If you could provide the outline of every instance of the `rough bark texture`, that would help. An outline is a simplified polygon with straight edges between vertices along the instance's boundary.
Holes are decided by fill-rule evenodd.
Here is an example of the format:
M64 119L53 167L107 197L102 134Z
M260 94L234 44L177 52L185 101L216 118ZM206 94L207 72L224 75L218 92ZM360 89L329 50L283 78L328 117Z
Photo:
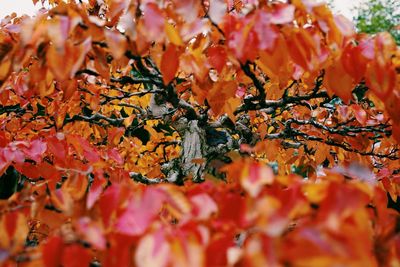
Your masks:
M183 171L185 176L189 176L192 177L193 181L198 182L203 180L203 172L205 168L205 163L199 164L200 160L205 158L206 146L205 133L204 129L200 128L198 120L192 120L194 121L189 121L187 125L183 135L181 161ZM199 161L195 161L197 158Z
M153 115L154 116L161 117L170 122L172 126L176 129L182 138L181 147L182 148L180 158L163 166L163 170L166 175L169 182L180 183L180 178L189 178L196 182L201 182L204 178L205 163L199 163L201 160L206 158L207 145L206 142L206 131L200 127L198 120L190 120L186 117L182 117L175 121L171 121L171 116L165 117L168 112L165 101L156 98L156 95L152 95L150 103L150 109Z

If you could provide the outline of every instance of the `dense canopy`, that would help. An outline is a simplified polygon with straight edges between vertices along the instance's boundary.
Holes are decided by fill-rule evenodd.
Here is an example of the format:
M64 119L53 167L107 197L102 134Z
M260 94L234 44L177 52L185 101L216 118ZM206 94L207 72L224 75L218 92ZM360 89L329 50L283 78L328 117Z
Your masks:
M398 143L400 139L400 50L389 33L370 35L356 33L352 24L344 16L332 14L325 4L308 0L276 1L240 0L97 0L81 1L41 0L50 4L50 10L42 9L34 18L10 15L0 21L0 261L3 266L162 266L400 266L400 201L396 201L400 191L400 155Z

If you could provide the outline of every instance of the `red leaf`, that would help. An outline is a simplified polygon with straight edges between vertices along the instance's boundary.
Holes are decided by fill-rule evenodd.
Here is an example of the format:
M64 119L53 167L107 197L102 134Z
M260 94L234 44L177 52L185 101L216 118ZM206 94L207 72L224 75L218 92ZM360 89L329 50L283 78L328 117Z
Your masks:
M218 220L224 223L233 223L237 226L242 227L246 225L247 221L245 217L246 211L246 199L238 193L228 192L223 195L219 195L216 198L216 202L219 203L219 213ZM236 209L232 209L233 206Z
M17 225L17 221L19 213L18 214L15 210L14 212L7 213L5 216L5 228L9 237L12 238L16 230Z
M393 130L393 135L395 139L399 144L400 142L400 126L399 126L395 124L392 126Z
M114 21L119 18L118 17L124 10L124 9L128 7L128 1L114 1L107 2L108 4L108 13L107 15L112 19L110 20Z
M362 78L364 75L366 70L367 60L362 54L362 51L360 46L354 46L353 44L349 43L344 49L342 53L341 60L342 63L345 71L352 76L355 80L355 82L359 82ZM356 64L354 63L357 62Z
M243 63L249 60L254 60L257 56L258 49L259 43L259 34L260 33L256 32L257 28L256 26L252 26L256 23L252 20L244 18L240 19L232 15L225 18L224 32L226 33L228 46L234 53L237 58Z
M372 39L362 39L359 44L358 47L360 47L361 52L362 56L369 60L372 60L374 57L375 52L374 49L374 43Z
M46 267L59 267L60 265L61 258L63 246L63 241L61 237L57 236L52 236L54 237L50 237L44 245L42 249L42 259L45 266Z
M170 44L165 52L163 53L161 61L161 66L160 68L163 75L163 78L164 84L169 84L174 78L179 66L179 54L175 45L171 44Z
M86 207L89 209L91 209L96 201L97 201L103 191L103 186L108 182L102 178L96 177L95 178L93 182L90 187L87 197L86 203Z
M61 176L59 172L55 167L55 166L47 162L43 162L39 164L32 164L29 162L25 162L22 164L15 165L16 169L22 174L33 179L41 177L47 179L51 182L54 183L58 182L59 178L61 178Z
M212 241L210 243L206 251L207 258L207 262L206 266L227 266L228 264L227 252L228 248L232 247L235 245L233 241L234 239L228 234L223 234L225 235L220 235L219 237Z
M77 90L78 86L78 82L75 80L67 80L57 83L62 91L63 91L63 100L69 100Z
M109 248L107 249L107 253L105 253L104 267L114 267L131 266L130 263L132 261L131 248L132 244L134 240L133 238L128 236L114 233L108 235Z
M23 152L21 150L16 144L14 141L13 143L11 143L6 147L4 149L0 150L2 153L5 160L5 161L9 163L13 161L17 163L21 163L24 162L25 158L25 156Z
M80 245L76 244L72 244L64 248L62 257L61 262L63 266L64 267L78 267L89 266L91 260L91 256L89 252Z
M358 209L361 209L367 205L369 201L369 198L367 194L354 186L348 185L347 184L331 183L328 188L328 192L325 199L321 202L320 207L319 219L327 224L331 223L335 220L339 220L343 219L347 216L349 216Z
M3 174L6 170L9 167L10 163L9 161L4 158L6 157L4 157L2 152L3 152L1 148L0 150L0 175L4 175Z
M77 152L83 156L88 160L94 163L100 160L100 156L97 149L91 145L89 141L77 135L68 135L67 138L67 142L73 146Z
M372 60L367 66L366 75L365 74L367 84L377 96L383 100L387 98L396 86L396 70L391 58L396 54L396 45L392 36L388 33L379 33L372 39L362 40L360 46L362 48L362 52L365 57Z
M99 201L99 204L103 221L103 224L107 227L109 226L110 222L111 216L113 213L117 208L118 203L119 199L119 195L121 191L121 189L119 185L110 185L112 186L108 187L102 195ZM100 189L96 189L96 191L98 190Z
M67 150L68 150L67 145L64 138L64 133L60 133L55 136L51 137L50 137L46 139L48 148L48 152L52 154L55 158L57 162L61 162L64 163L66 162Z
M217 45L219 46L214 46L210 47L207 51L208 57L208 59L212 67L213 67L220 73L225 65L227 60L227 55L225 49L221 46Z
M0 147L5 147L9 142L9 138L8 138L6 133L5 131L1 131L0 134Z

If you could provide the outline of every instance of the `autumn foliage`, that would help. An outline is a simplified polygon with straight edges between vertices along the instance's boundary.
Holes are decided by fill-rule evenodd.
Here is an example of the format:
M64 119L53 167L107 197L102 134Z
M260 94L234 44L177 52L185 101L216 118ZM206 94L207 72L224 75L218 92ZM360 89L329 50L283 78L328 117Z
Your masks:
M332 14L325 4L307 0L278 1L188 0L97 0L81 1L41 0L51 5L49 10L42 9L35 17L8 15L0 23L0 265L5 266L73 267L78 266L212 266L400 266L400 166L398 146L400 139L400 50L387 32L371 36L356 33L351 23L343 16Z

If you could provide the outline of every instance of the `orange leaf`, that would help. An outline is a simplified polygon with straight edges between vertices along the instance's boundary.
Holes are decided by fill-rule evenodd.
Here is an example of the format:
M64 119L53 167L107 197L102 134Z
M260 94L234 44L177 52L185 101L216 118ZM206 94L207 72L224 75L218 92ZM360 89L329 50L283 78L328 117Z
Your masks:
M163 75L163 80L166 85L170 83L174 78L179 66L179 54L175 45L171 44L170 44L165 52L163 53L161 61L161 65L160 69Z
M352 96L352 91L354 84L354 80L350 75L346 73L340 61L336 61L330 66L326 70L324 82L325 86L330 90L340 97L343 101L347 103L351 100Z
M280 81L281 84L286 84L291 77L294 71L293 63L290 61L288 53L287 54L288 49L283 37L279 36L276 41L275 48L271 51L260 51L260 66L264 72L266 72L271 79Z
M112 55L115 59L120 59L124 54L127 47L127 44L126 39L121 33L117 31L105 30L105 35L107 43L108 46Z
M125 131L125 129L124 128L120 128L115 127L108 129L108 135L107 139L108 143L112 146L117 146L120 142L120 140L123 135Z
M310 32L304 29L295 29L290 32L287 41L288 51L294 62L299 65L306 70L314 70L315 68L313 61L313 56L316 52L317 48L314 40Z
M58 80L63 81L74 77L75 74L81 66L84 61L86 54L90 50L91 46L91 38L89 37L79 45L75 45L70 41L66 41L64 51L60 51L53 45L49 48L46 56L48 64L50 69Z
M76 175L71 175L65 182L62 186L63 190L69 194L74 200L79 200L85 195L88 185L88 180L86 176L84 175L74 174Z
M10 59L8 60L3 61L5 62L1 62L0 67L0 86L4 80L5 80L12 70L12 60Z
M73 95L76 91L78 87L78 83L75 79L73 80L68 80L58 83L58 84L63 91L63 100L69 100Z
M368 86L380 99L385 100L387 97L394 89L396 85L396 71L394 68L394 66L389 63L385 64L382 64L377 61L373 61L368 65L366 73L366 82Z
M361 107L358 105L353 105L351 106L355 115L356 119L360 124L365 125L367 121L367 114L365 110Z

